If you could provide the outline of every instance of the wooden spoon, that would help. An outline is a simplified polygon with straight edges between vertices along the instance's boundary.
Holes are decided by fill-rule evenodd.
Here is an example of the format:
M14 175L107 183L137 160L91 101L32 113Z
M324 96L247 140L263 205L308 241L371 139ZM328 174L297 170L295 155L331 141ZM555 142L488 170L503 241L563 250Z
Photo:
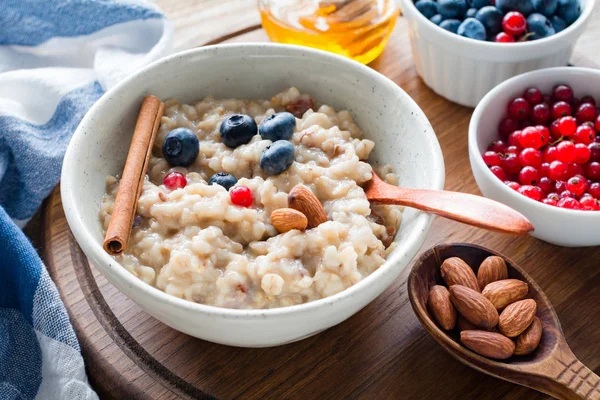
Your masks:
M373 172L372 179L363 186L368 200L376 204L390 204L406 206L417 209L470 225L493 231L520 235L524 235L534 230L533 225L521 214L515 210L503 204L484 197L464 193L440 190L418 189L408 189L389 184L385 182Z
M408 295L414 311L421 323L431 336L447 351L458 360L466 365L493 376L537 390L560 399L587 399L600 400L600 378L577 359L567 344L558 318L549 300L538 285L516 264L502 255L482 247L461 243L439 245L424 253L414 265L408 279ZM444 331L435 323L427 309L427 300L430 287L437 284L444 285L440 272L441 262L450 257L459 257L476 270L483 260L492 255L500 256L506 261L509 277L526 281L529 285L529 292L527 297L535 299L537 304L537 316L541 321L543 332L539 347L532 353L525 356L515 356L503 361L492 360L479 355L462 346L459 341L458 331Z

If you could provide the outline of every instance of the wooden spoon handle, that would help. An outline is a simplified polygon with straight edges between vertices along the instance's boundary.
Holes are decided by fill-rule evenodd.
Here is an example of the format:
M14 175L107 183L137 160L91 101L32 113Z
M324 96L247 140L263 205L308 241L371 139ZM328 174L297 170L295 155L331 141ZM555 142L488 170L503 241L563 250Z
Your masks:
M369 198L372 202L380 204L393 204L411 207L474 226L493 231L523 235L533 231L534 227L524 216L515 210L503 204L484 197L464 193L447 191L422 189L411 189L396 187L389 185L386 189L386 198Z
M557 384L563 387L560 393L556 395L562 395L564 399L575 399L600 400L600 377L593 372L577 359L570 364L564 365L564 369L560 372L556 379Z

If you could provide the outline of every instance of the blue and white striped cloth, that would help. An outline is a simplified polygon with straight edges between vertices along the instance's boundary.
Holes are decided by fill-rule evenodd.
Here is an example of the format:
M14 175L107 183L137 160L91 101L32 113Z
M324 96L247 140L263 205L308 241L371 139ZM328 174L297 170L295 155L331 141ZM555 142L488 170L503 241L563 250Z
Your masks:
M2 0L0 10L0 399L90 399L98 398L88 384L78 342L56 288L35 250L20 229L33 215L58 182L63 158L70 137L88 109L110 87L142 66L163 56L170 50L171 26L155 6L138 0Z

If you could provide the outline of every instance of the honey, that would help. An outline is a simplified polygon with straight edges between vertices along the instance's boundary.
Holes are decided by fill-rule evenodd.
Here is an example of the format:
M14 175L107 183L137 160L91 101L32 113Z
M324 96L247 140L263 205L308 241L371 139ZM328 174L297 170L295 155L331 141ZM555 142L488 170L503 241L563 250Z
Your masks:
M259 8L263 26L272 41L283 43L307 46L340 54L366 64L373 60L381 54L389 38L399 13L395 0L259 0Z

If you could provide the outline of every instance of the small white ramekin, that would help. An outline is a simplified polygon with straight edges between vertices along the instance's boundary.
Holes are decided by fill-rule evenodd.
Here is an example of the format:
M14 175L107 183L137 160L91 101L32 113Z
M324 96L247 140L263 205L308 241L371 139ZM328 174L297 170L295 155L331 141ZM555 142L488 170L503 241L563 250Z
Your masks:
M572 25L559 33L547 38L533 41L507 44L473 40L447 31L431 22L417 10L412 0L400 0L403 14L408 22L412 52L417 72L427 85L440 95L463 106L475 107L487 92L500 83L512 77L527 72L548 67L567 66L576 42L583 32L597 0L581 0L582 14Z
M512 98L520 96L527 87L537 87L545 94L550 93L554 86L562 83L571 86L577 96L591 95L598 99L600 92L600 70L584 68L560 67L530 72L510 79L496 87L486 95L476 107L470 122L468 143L471 168L476 181L483 195L512 207L527 217L534 226L535 230L531 235L537 238L553 244L569 247L594 246L600 245L600 211L582 211L565 209L551 206L530 199L509 188L494 175L485 164L482 156L490 142L498 139L497 127L499 122L504 116L506 105Z

